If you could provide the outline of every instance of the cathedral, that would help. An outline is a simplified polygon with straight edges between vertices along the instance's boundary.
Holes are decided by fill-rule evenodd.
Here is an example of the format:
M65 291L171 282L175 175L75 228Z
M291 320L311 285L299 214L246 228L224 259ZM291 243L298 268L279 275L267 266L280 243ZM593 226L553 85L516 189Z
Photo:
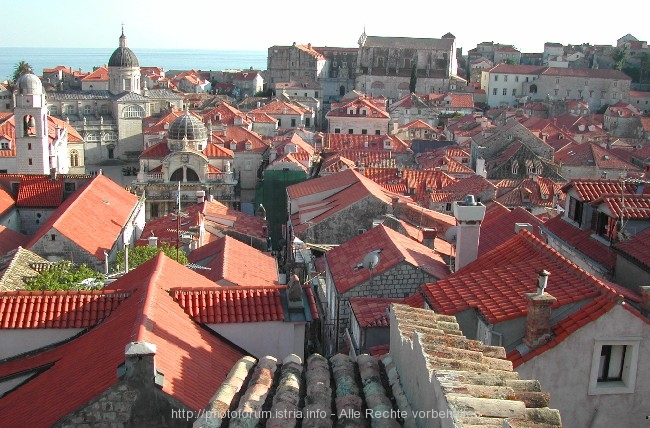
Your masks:
M86 165L100 165L115 163L122 161L137 161L140 154L144 149L142 126L142 118L157 114L170 108L182 109L184 97L168 89L149 89L142 83L140 66L137 56L127 45L127 39L122 28L118 46L108 60L108 81L105 86L98 82L95 88L78 90L49 90L47 94L48 110L50 115L61 119L72 125L82 135L84 142L84 159ZM70 166L82 167L86 166L82 164Z

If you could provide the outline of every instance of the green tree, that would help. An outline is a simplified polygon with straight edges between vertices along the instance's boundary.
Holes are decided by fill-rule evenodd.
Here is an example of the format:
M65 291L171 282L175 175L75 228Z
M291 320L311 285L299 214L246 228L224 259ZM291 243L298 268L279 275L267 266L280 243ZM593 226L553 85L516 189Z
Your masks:
M12 77L12 81L15 82L23 75L29 73L31 73L33 69L32 68L30 64L25 61L20 61L15 65L14 70Z
M639 79L640 83L644 83L648 78L648 76L650 73L650 56L648 53L644 52L640 55L639 62L640 60Z
M626 59L626 53L625 49L616 48L613 53L612 58L614 62L614 66L618 71L622 70L625 65Z
M77 265L69 261L63 260L54 263L47 269L43 271L38 275L27 280L26 285L26 290L47 290L51 291L62 290L86 290L99 289L103 287L104 275L92 269L85 264Z
M170 258L176 261L177 257L177 248L168 244L164 244L160 247L142 246L137 246L133 248L129 248L128 256L129 260L129 270L141 265L157 255L158 253L162 252ZM117 254L114 264L114 272L123 271L125 264L125 255L124 250L120 250ZM178 262L182 264L186 264L189 262L185 253L182 249L178 249Z
M409 88L411 93L415 93L416 92L417 74L417 64L414 63L412 66L410 79Z

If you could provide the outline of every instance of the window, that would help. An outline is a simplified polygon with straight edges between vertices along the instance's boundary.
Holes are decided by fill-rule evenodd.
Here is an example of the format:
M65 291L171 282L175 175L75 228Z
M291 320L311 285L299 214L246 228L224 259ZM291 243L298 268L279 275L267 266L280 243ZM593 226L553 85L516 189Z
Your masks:
M498 81L498 75L494 75L494 80L495 82Z
M100 108L100 113L103 114L108 114L109 110L109 106L106 104L102 104Z
M348 134L353 134L353 129L351 128L349 129L348 130Z
M640 338L616 338L612 339L597 340L595 344L590 376L589 388L588 395L626 393L633 393L635 389L635 385Z
M452 204L450 203L446 203L445 210L447 212L451 212L452 210Z
M519 76L515 76L515 82L519 82Z
M613 83L614 88L615 87L617 87L617 83L619 82L615 81Z
M507 94L507 88L503 88L502 92L503 96L506 96Z
M593 97L593 92L595 91L592 90L590 91L589 92L589 96L590 98Z
M613 98L617 98L617 94L618 96L617 92L613 92Z
M71 150L70 153L70 166L73 167L78 167L79 165L79 154L77 150Z
M366 135L367 133L367 129L362 129L361 132L362 135Z
M86 115L90 115L91 113L91 106L89 105L85 105L83 108L83 114Z
M72 105L67 105L66 108L66 114L71 115L75 114L74 113L74 106Z
M64 191L67 192L74 192L76 189L76 183L74 182L65 182L64 185Z
M10 143L9 141L2 139L4 140L0 141L0 150L7 150L11 148Z
M56 235L54 234L52 234L50 235L51 241L55 241L56 239Z
M508 80L508 76L506 75L502 76L504 77L504 82L507 82Z
M560 83L560 79L558 78L557 77L555 83L558 84Z
M585 86L588 86L589 82L588 80L585 80L585 84L584 82Z
M56 105L52 105L48 107L49 109L50 115L56 115L58 114L58 110Z
M574 221L579 225L583 224L582 223L582 218L583 202L578 200L574 197L570 197L569 205L568 218Z
M569 97L570 97L570 91L568 88L566 91L566 96Z
M29 143L28 143L27 147L28 145L28 150L32 150L32 145L33 144Z
M310 127L311 125L310 119L312 118L306 117L305 120L305 127Z
M516 97L516 89L512 89L512 96L515 97Z
M295 127L296 125L296 120L297 119L293 118L291 120L291 127Z
M513 175L517 175L518 173L518 163L515 161L512 165L512 173Z
M380 135L380 130L375 130L375 135Z
M334 131L335 134L340 134L341 132L340 128L335 128Z
M123 111L123 118L140 118L144 117L144 111L142 107L135 105L131 105L126 107Z
M28 165L33 165L33 161L32 158L28 158Z
M92 142L101 140L99 134L95 133L91 133L87 134L85 140L88 142Z
M494 88L493 91L493 95L497 95L497 88Z
M529 81L529 77L526 77L525 80L525 82L528 82Z

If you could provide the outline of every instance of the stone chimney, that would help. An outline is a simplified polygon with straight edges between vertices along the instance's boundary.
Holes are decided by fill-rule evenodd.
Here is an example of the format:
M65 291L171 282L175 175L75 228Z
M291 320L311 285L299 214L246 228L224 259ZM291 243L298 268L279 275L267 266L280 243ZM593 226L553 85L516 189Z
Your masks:
M302 289L300 281L297 275L293 274L291 281L287 284L287 294L288 304L289 310L293 310L297 309L302 310L304 309L302 297Z
M196 193L196 203L199 204L203 203L205 200L205 191L203 190L197 190Z
M522 230L526 230L532 233L533 233L533 226L529 223L515 223L515 233L517 234Z
M480 225L484 218L486 207L481 203L475 201L474 195L467 195L465 201L455 203L453 208L454 216L457 221L456 256L455 257L455 271L457 271L477 258L480 233Z
M434 242L437 235L437 229L433 228L424 228L422 231L422 244L433 250L435 249L435 247Z
M551 328L550 323L551 311L551 307L558 299L545 292L545 290L550 272L543 270L538 273L537 293L526 293L525 295L528 301L525 336L523 342L525 346L532 350L548 342L551 338Z
M155 384L156 371L154 359L156 352L156 345L148 342L129 342L125 348L125 369L124 378L128 381L146 385L151 385Z

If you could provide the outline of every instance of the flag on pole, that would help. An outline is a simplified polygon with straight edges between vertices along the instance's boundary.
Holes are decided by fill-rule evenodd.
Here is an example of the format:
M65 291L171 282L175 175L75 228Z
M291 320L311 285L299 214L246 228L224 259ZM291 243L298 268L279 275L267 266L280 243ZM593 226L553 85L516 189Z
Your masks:
M180 211L181 207L181 193L180 180L178 183L177 201L178 210Z

